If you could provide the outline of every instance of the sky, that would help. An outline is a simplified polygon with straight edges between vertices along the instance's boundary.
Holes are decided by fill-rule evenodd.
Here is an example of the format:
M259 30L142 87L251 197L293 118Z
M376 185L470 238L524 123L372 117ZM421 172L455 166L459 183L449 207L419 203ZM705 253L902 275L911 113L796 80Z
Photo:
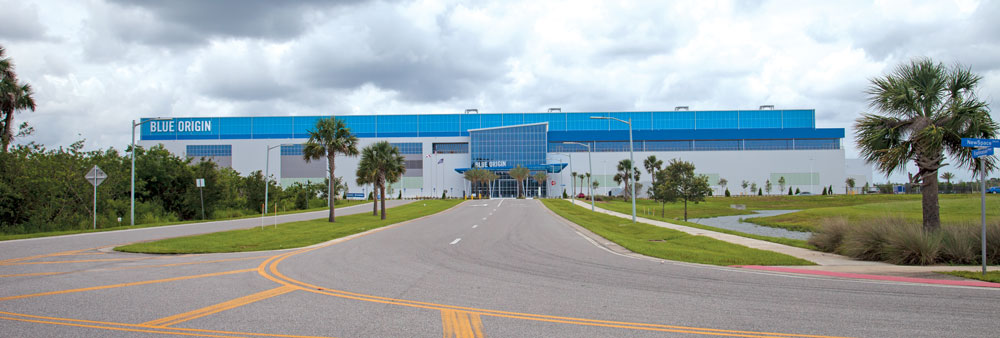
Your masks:
M928 57L948 65L959 64L982 76L978 94L994 108L1000 96L1000 1L473 1L353 1L187 0L165 1L121 0L0 0L0 42L15 63L19 79L34 86L37 110L17 113L15 125L27 121L36 132L15 142L36 142L52 148L86 139L86 149L125 148L131 140L131 120L142 117L275 116L363 114L459 113L474 107L482 113L543 111L552 106L567 111L654 111L689 105L691 110L756 109L761 105L774 105L776 109L815 109L818 128L847 128L843 144L847 158L858 158L852 124L862 113L870 112L865 92L871 80L916 57ZM947 166L962 181L971 178L968 170ZM894 181L905 181L905 172L889 177ZM875 172L876 181L885 181L885 175Z

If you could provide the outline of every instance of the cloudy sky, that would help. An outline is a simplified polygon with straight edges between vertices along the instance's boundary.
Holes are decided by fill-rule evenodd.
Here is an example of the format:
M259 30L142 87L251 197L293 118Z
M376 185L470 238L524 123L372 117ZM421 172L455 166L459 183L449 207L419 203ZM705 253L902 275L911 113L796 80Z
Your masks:
M126 146L130 140L130 119L157 116L230 116L433 113L461 112L468 107L484 112L543 111L550 106L569 111L669 110L684 104L693 110L754 109L765 103L780 108L815 108L818 127L848 128L844 143L848 158L858 157L850 125L867 107L864 92L869 80L914 57L926 56L947 64L961 63L983 76L979 95L995 108L1000 101L1000 2L956 1L897 2L813 1L559 1L298 1L291 4L282 1L0 0L0 42L15 62L20 79L34 85L38 110L16 115L36 128L35 135L19 140L60 147L85 137L88 149ZM950 169L966 179L967 172Z

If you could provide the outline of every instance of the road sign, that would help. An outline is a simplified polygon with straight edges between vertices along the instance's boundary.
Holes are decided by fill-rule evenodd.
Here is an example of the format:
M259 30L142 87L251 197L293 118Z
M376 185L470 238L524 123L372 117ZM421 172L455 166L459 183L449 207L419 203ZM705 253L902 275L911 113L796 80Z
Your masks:
M196 187L203 188L201 187L205 187L205 179L201 178L197 178L199 179L196 179Z
M972 154L973 158L978 158L982 156L986 156L993 155L994 153L994 148L992 147L988 147L990 148L986 148L976 149L972 150Z
M961 143L962 147L1000 147L1000 140L996 139L991 139L969 138L962 138Z
M551 180L551 184L553 187L556 183L556 182L555 180Z
M101 184L107 177L106 173L97 166L95 165L85 176L88 182L94 185L95 187Z

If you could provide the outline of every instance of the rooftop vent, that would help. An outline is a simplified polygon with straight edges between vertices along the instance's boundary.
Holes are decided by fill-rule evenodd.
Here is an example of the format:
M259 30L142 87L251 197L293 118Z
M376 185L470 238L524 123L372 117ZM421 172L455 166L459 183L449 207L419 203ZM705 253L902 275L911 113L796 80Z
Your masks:
M465 114L474 113L479 114L478 109L465 109Z
M688 111L689 109L689 107L687 106L676 106L675 109L675 111Z
M548 112L550 113L557 112L561 112L561 108L555 107L551 108L548 108Z
M759 108L759 110L774 110L774 105L761 105Z

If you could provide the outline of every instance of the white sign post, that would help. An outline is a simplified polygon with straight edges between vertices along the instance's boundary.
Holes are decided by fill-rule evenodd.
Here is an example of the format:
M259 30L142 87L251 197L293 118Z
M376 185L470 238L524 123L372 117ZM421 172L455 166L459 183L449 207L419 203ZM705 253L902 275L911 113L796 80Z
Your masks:
M201 204L202 214L202 220L206 219L205 218L204 200L203 195L203 188L205 185L205 179L203 178L200 178L196 179L196 187L198 187L199 188Z
M106 173L97 166L95 165L84 177L92 184L94 188L93 207L93 214L94 218L93 225L94 229L96 229L96 221L97 217L96 210L97 188L107 177Z

